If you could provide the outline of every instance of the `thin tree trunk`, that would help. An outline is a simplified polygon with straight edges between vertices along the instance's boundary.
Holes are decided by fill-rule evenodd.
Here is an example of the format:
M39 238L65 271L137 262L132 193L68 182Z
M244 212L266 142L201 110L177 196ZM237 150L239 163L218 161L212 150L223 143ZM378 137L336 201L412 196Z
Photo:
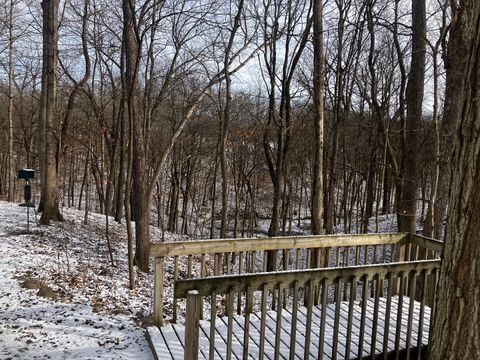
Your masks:
M150 204L150 198L146 160L147 153L146 148L144 122L139 113L140 109L138 69L140 58L141 47L136 36L135 27L135 2L131 0L123 0L123 11L124 21L123 38L125 49L125 74L127 98L127 106L129 119L132 121L132 144L133 148L132 157L132 190L130 204L133 218L136 224L135 229L136 240L135 253L135 263L142 272L149 272L149 264L150 242L149 230L151 213Z
M14 0L10 0L9 13L9 23L8 58L8 88L7 93L8 101L7 116L8 138L8 151L7 149L8 164L7 168L8 174L8 201L13 202L14 200L14 187L15 183L14 181L15 177L13 161L13 81L14 77L13 54L13 46L14 42L13 31L13 20Z
M322 1L313 1L314 37L314 108L315 112L314 121L314 160L313 173L312 196L312 234L319 234L323 233L322 218L323 220L323 173L324 121L324 77L325 72L323 42L323 5Z

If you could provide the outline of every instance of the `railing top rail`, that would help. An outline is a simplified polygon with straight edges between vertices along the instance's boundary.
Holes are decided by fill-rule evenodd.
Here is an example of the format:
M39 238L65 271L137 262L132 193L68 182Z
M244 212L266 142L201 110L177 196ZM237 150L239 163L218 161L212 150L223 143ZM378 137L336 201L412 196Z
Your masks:
M424 236L413 234L408 233L406 237L406 241L409 243L431 250L441 253L443 249L443 242L435 239L426 237Z
M377 234L356 234L334 235L289 236L281 237L260 238L228 239L193 241L176 242L151 245L150 256L155 257L190 255L214 253L237 252L271 250L294 249L319 248L370 245L392 244L403 240L407 235L407 233L379 233Z
M429 271L440 268L440 260L423 260L419 261L371 265L336 268L327 268L311 270L285 271L239 275L231 275L192 279L178 281L175 285L175 289L174 293L176 298L185 298L189 290L197 290L201 296L208 296L212 294L220 295L235 292L245 291L249 289L252 291L258 291L264 288L270 289L281 283L283 287L293 287L296 282L303 284L309 281L320 281L324 279L330 282L340 279L345 281L350 280L352 276L358 278L365 276L371 277L376 275L385 276L389 273L394 275L404 272L409 272L414 271L421 272L424 270Z

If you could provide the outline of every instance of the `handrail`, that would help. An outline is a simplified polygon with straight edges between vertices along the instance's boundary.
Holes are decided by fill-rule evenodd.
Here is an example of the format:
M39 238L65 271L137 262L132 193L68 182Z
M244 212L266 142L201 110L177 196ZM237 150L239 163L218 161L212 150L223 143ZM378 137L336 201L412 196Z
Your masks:
M441 253L443 249L443 242L435 239L419 235L408 233L406 237L407 242L436 252Z
M238 274L247 274L267 271L268 256L272 255L275 262L272 270L302 269L335 266L367 265L373 263L432 259L437 258L443 247L442 242L417 235L406 233L382 233L374 234L319 235L307 236L294 236L263 238L207 240L152 244L150 256L155 258L154 296L153 298L154 318L155 325L162 326L164 314L163 308L165 276L173 276L173 284L185 277L191 278L195 277L208 278L219 275L229 275L234 271ZM314 249L324 249L327 262L326 266L312 265ZM171 321L177 322L177 298L173 296L172 316ZM234 269L232 265L234 256L239 256ZM355 261L350 264L352 252ZM282 261L276 261L277 255Z
M170 243L152 244L150 250L150 257L159 257L189 255L209 253L239 252L246 251L278 250L289 249L323 248L332 247L372 245L392 244L400 241L406 237L408 233L379 233L377 234L362 234L328 235L293 236L262 238L228 239L174 242Z
M310 270L288 271L284 271L239 275L216 276L207 278L202 278L183 280L179 280L175 285L175 298L186 298L189 291L196 290L200 296L208 296L212 294L218 295L222 295L234 292L256 291L264 289L271 290L281 282L283 288L294 288L295 282L304 283L308 281L319 281L324 279L332 282L338 279L345 280L349 280L352 276L356 278L360 278L366 275L370 277L376 275L385 276L390 273L394 275L404 272L408 272L415 271L419 273L424 270L429 271L440 268L440 260L420 260L418 261L393 263L345 267L339 268L326 268Z
M211 358L215 356L217 322L221 333L221 347L226 347L226 353L230 355L235 344L237 357L242 353L244 359L251 355L249 349L251 314L255 312L255 344L250 344L258 349L252 351L261 358L269 351L275 358L281 350L281 343L289 344L290 359L297 355L309 359L312 349L319 359L325 355L324 343L327 333L329 337L329 351L335 359L339 353L346 358L364 358L367 352L369 358L389 358L394 355L398 358L410 358L413 351L423 352L431 332L435 310L430 301L435 297L440 260L421 260L409 262L282 272L219 276L179 281L175 286L175 297L187 298L184 344L186 360L198 359L200 332L199 328L201 296L206 298L210 307L209 340L203 336L202 352ZM353 342L353 322L359 328L358 339ZM272 348L266 350L267 335ZM234 298L239 299L236 313ZM313 334L318 338L312 346ZM273 313L269 312L268 304L272 305ZM317 346L318 352L310 347ZM287 317L281 316L285 310ZM328 311L330 320L326 320ZM301 324L301 329L297 328L297 324Z

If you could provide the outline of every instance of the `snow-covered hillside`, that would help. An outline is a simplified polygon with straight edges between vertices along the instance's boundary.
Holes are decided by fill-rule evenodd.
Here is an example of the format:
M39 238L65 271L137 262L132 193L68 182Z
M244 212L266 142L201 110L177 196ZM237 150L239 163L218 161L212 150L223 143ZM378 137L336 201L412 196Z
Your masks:
M36 225L34 215L30 233L26 231L26 209L15 204L0 201L0 246L2 253L0 260L0 359L152 359L142 326L151 324L151 306L153 290L153 275L137 274L137 287L133 292L128 289L126 230L124 225L109 221L109 232L113 250L114 267L110 261L105 233L105 215L89 214L88 224L83 224L84 212L64 209L65 222L41 227ZM387 232L396 231L396 218L393 214L379 217L377 224L373 218L368 229L372 232ZM166 261L165 288L167 298L172 295L173 264ZM162 235L159 229L151 227L151 237L153 241L160 241ZM164 241L175 241L182 238L168 233L164 235ZM292 229L297 234L305 233L309 226L302 223L302 227ZM257 228L260 234L267 230L266 221ZM171 303L165 307L165 314L171 315ZM339 226L336 233L343 233L343 228ZM183 311L180 303L180 318Z
M67 222L46 227L31 226L31 233L26 233L26 208L0 201L0 246L2 254L0 258L0 359L152 359L141 322L149 322L147 316L151 311L151 276L140 275L138 288L134 292L128 289L127 257L123 226L111 222L111 239L114 249L115 268L110 266L104 231L105 219L102 215L91 214L88 225L82 225L83 213L70 210L64 213Z

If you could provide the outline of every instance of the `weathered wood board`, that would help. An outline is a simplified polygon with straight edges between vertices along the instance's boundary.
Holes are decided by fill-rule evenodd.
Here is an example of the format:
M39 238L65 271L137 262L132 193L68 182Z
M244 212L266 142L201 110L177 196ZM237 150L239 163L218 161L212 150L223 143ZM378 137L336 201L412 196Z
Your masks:
M348 302L342 302L340 307L338 343L336 358L332 353L332 341L334 330L335 304L328 304L327 309L323 359L358 359L361 309L360 301L355 301L353 310L352 331L349 354L345 353L347 348L346 344L348 323ZM148 329L147 334L156 358L161 359L183 359L184 340L185 328L181 325L170 325ZM307 318L307 308L299 307L297 315L297 326L295 344L295 359L303 359L305 350L305 333ZM291 309L283 309L282 314L282 322L280 340L280 359L288 359L290 350L290 325L292 316ZM244 316L235 316L234 321L232 354L231 359L243 359L243 330L245 322ZM249 359L258 359L260 314L251 314L249 321ZM226 349L227 329L226 319L218 318L216 324L215 349L215 359L227 359ZM274 350L276 326L275 321L277 315L275 311L268 311L266 325L265 359L274 359ZM318 359L319 337L320 307L313 307L312 325L312 332L310 338L310 359ZM378 320L375 339L375 354L381 354L383 349L384 331L386 326L384 314L386 303L386 298L380 298ZM364 358L370 354L373 324L374 304L371 299L367 304L363 353ZM389 352L394 352L397 327L398 305L398 297L392 297L391 314L389 321L389 334L387 346ZM209 321L200 321L199 359L208 359L210 326ZM400 335L400 351L405 350L408 328L407 322L410 298L403 297L402 316ZM411 327L411 345L416 347L419 331L420 303L415 302L413 308L413 323ZM430 308L425 307L422 342L423 346L427 346L430 321Z

